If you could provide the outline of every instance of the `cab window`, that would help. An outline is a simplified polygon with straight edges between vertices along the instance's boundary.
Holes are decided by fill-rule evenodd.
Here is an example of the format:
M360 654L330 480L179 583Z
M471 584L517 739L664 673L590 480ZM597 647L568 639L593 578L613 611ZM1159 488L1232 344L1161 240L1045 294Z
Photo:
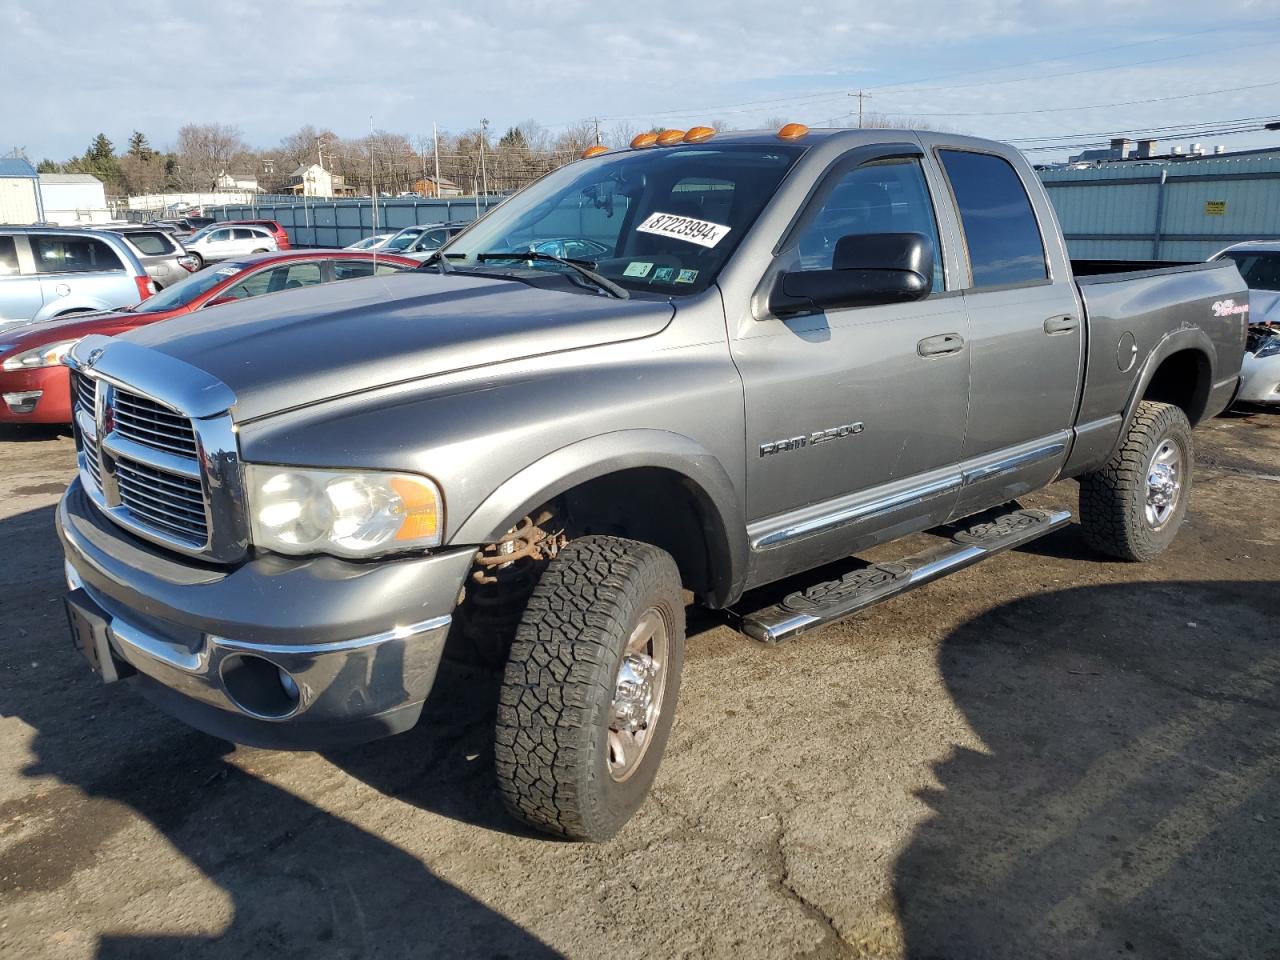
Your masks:
M1029 198L1018 174L1006 160L996 155L954 150L940 150L939 155L952 189L960 215L970 260L973 287L978 288L1043 282L1048 275L1042 237Z
M0 277L17 275L19 271L15 241L11 236L0 236Z
M792 269L807 271L831 269L836 245L843 236L888 233L920 233L931 242L934 253L933 292L944 289L942 258L933 206L920 161L914 158L893 158L863 164L836 175L823 185L801 223L794 245L800 263Z

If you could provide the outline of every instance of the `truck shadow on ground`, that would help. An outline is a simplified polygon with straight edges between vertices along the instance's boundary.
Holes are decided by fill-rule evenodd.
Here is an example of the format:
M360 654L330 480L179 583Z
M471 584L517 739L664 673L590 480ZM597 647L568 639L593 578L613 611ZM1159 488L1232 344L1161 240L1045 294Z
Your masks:
M941 787L919 794L932 810L897 861L894 878L897 910L910 957L1277 957L1280 947L1280 666L1276 583L1202 582L1114 584L1041 594L995 608L958 628L942 644L938 661L949 692L987 749L959 749L934 768Z
M437 876L408 852L250 772L257 766L281 766L274 754L250 751L228 762L233 746L169 721L122 684L109 688L95 681L66 639L62 609L61 557L53 530L53 508L43 508L0 521L0 542L27 562L0 570L0 621L6 642L0 649L0 717L15 717L34 730L25 777L54 779L0 805L0 821L10 828L0 851L0 899L15 904L23 897L66 897L58 931L31 931L36 943L74 931L97 940L99 958L304 956L309 957L533 957L558 955L519 926ZM409 750L389 754L417 776L429 776L437 757L450 757L463 725L421 736ZM216 935L149 934L209 924L209 914L231 916L224 932ZM443 771L432 787L439 797L451 794L450 776ZM168 845L147 839L149 830L159 831ZM462 807L462 799L444 801L445 808ZM11 914L7 937L17 933Z

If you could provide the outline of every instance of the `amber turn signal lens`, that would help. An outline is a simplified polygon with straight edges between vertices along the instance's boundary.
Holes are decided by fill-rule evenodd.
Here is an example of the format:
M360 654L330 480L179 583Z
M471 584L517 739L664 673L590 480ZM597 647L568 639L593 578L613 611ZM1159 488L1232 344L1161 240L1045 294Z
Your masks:
M716 131L712 128L707 126L695 126L686 133L683 138L684 142L693 143L702 142L709 139L714 136Z
M603 145L598 144L589 147L582 151L580 158L587 159L608 152L609 148Z
M653 132L647 132L639 134L633 138L630 145L632 148L639 149L650 147L657 143L658 135Z
M776 136L781 139L797 139L804 136L809 132L809 128L803 124L793 122L785 125L778 130Z
M672 129L673 130L665 130L658 135L656 141L658 145L663 146L672 145L680 142L685 137L685 131Z

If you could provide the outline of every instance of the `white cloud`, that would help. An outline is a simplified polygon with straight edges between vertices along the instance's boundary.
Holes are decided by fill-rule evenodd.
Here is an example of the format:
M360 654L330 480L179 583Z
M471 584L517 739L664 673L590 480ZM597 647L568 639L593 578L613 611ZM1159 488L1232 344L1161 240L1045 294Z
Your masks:
M236 123L254 143L268 145L307 122L357 136L373 114L377 126L422 135L435 119L452 130L476 125L483 115L497 127L531 117L550 125L596 116L687 122L718 117L743 126L777 114L813 122L853 111L848 90L954 73L980 80L1024 76L1192 53L1188 59L1060 79L912 92L904 88L874 89L869 108L892 114L1027 110L1146 98L1278 79L1274 47L1248 47L1233 55L1206 52L1280 37L1275 26L1245 26L1022 70L969 74L974 69L1268 19L1271 7L1247 0L1205 6L1185 0L1139 0L1121 5L1100 0L977 0L969 3L814 0L790 7L772 0L650 0L645 4L567 0L494 0L482 6L361 3L335 0L167 5L125 0L109 5L68 0L55 4L0 3L0 59L21 95L0 103L0 130L36 154L60 157L82 149L99 127L120 144L135 127L163 145L185 121ZM1001 117L936 117L934 121L981 134L1033 136L1265 113L1275 90L1139 107Z

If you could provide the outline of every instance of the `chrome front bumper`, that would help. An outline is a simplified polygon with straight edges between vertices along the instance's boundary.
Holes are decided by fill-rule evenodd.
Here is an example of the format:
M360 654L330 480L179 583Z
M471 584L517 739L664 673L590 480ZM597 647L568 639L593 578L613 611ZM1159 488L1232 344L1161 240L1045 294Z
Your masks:
M194 567L131 541L97 513L76 482L63 499L58 516L69 589L103 627L112 656L138 672L142 691L167 711L199 729L238 742L271 747L312 749L368 740L406 730L415 723L433 683L451 623L452 608L472 558L469 550L361 566L323 557L297 563L271 557L225 571Z

